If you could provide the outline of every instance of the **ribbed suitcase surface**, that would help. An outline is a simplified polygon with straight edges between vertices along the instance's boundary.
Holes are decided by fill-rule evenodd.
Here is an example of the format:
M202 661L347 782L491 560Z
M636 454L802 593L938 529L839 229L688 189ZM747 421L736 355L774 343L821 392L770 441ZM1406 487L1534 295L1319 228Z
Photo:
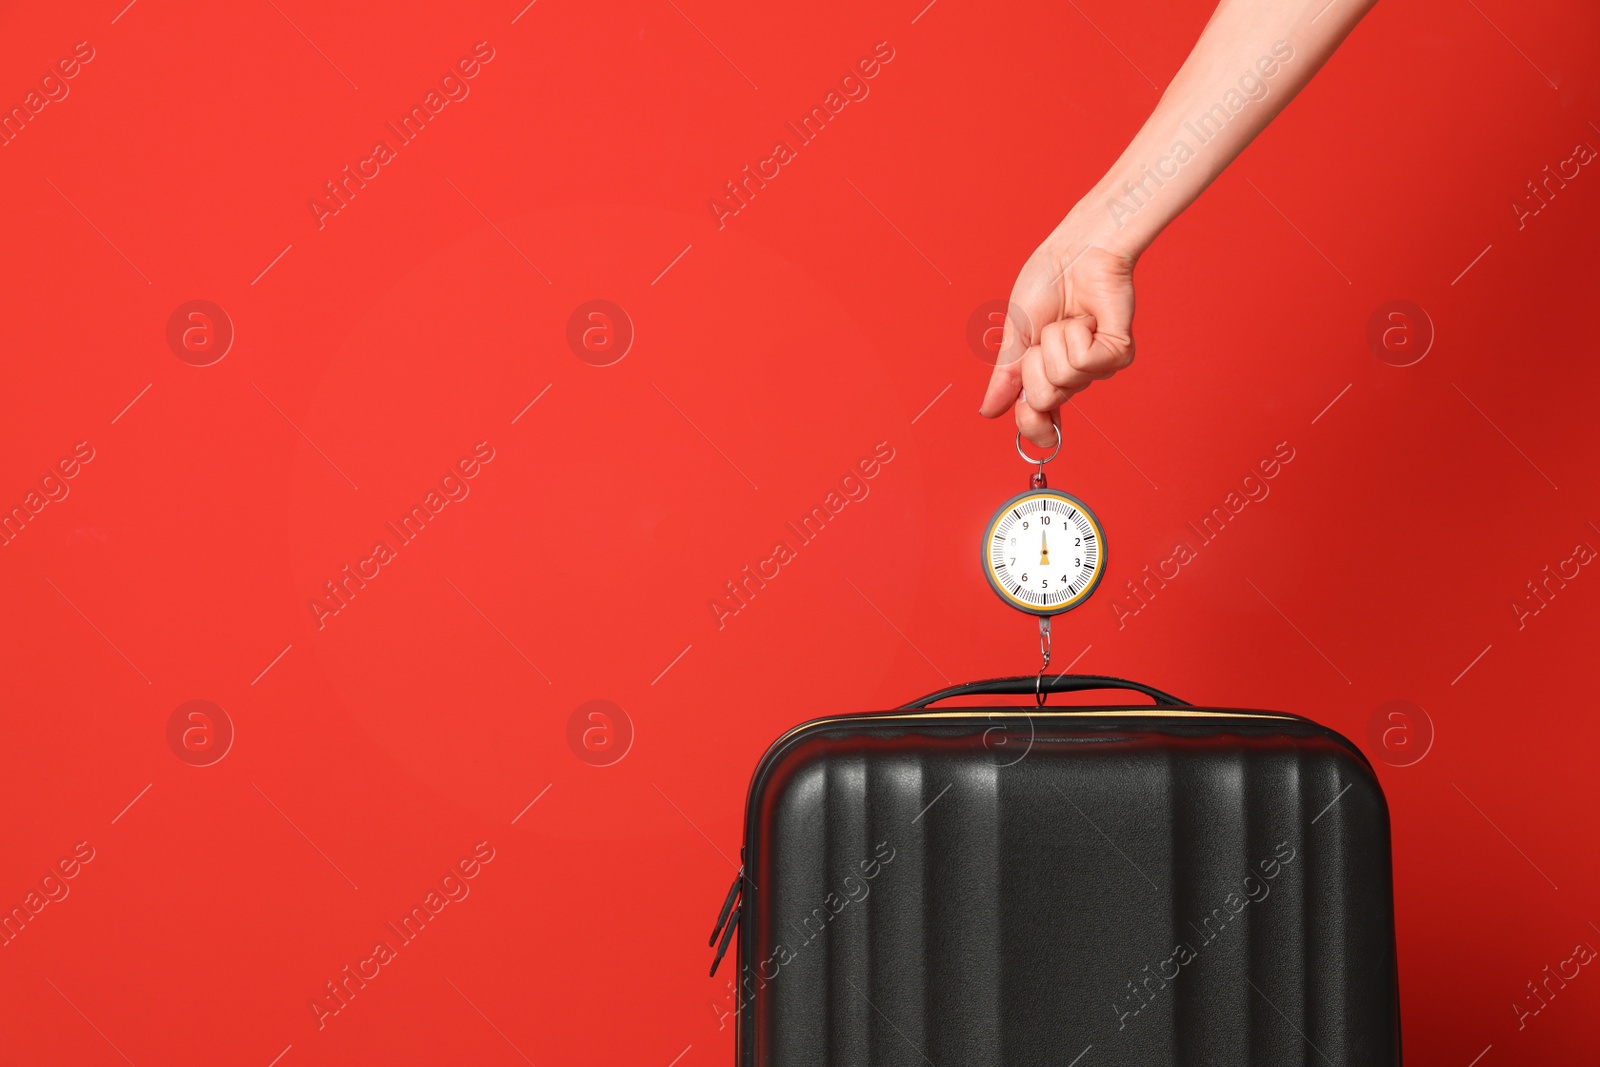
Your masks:
M1230 712L1131 710L1032 714L968 710L830 720L801 727L773 745L752 782L746 834L746 879L739 913L740 1063L777 1067L923 1067L1306 1064L1333 1067L1400 1062L1388 817L1382 794L1365 760L1338 735L1296 717Z

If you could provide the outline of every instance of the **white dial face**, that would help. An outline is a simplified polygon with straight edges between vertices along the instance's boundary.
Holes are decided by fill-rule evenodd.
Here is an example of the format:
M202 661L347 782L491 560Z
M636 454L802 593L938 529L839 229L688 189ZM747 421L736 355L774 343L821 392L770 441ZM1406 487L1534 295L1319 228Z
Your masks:
M987 530L984 557L992 584L1005 600L1024 610L1040 614L1053 614L1076 606L1097 584L1104 558L1101 530L1096 520L1074 500L1042 490L1012 502L992 520Z

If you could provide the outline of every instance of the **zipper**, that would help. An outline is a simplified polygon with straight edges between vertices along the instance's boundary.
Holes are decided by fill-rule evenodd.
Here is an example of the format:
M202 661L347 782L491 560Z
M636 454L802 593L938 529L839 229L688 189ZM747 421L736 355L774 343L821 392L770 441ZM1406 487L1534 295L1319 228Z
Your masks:
M1176 718L1199 719L1236 718L1290 721L1305 721L1303 717L1282 713L1249 710L1185 709L1157 706L1147 709L1133 709L1088 707L1072 710L987 709L991 712L987 718L981 714L985 708L968 708L933 711L925 710L902 712L855 714L810 720L788 730L769 746L769 754L792 736L806 729L821 726L870 720L874 723L914 720L959 719L985 719L990 722L996 716L1027 720L1067 718Z
M722 959L726 952L738 923L739 905L741 899L744 879L744 866L741 864L720 911L708 943L717 949L709 974L714 976ZM718 935L722 935L722 942L718 946ZM741 849L741 861L743 858L743 849Z

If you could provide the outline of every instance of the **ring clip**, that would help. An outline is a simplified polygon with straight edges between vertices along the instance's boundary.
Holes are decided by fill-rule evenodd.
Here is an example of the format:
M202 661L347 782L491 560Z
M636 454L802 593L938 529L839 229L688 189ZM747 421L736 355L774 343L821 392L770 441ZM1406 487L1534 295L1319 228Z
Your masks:
M1016 446L1018 453L1026 463L1041 467L1055 459L1061 449L1063 441L1059 424L1053 424L1057 438L1055 448L1047 457L1037 457L1029 456L1022 448L1022 434L1019 430L1016 435Z
M1056 447L1048 457L1031 457L1022 449L1022 433L1018 431L1016 437L1016 448L1019 455L1028 463L1036 467L1035 473L1030 477L1030 486L1035 489L1045 488L1048 484L1044 472L1044 466L1056 458L1062 448L1063 440L1059 423L1053 423L1057 438Z

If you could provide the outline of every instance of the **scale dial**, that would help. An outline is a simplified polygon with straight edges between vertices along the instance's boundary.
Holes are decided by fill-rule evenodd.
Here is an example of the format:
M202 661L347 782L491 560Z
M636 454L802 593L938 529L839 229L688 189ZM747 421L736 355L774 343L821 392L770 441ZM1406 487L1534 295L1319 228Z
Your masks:
M1009 606L1037 616L1053 616L1083 604L1100 582L1105 572L1105 547L1101 524L1082 502L1068 494L1049 489L1034 489L1016 496L1002 505L987 525L981 548L983 570L992 588Z

